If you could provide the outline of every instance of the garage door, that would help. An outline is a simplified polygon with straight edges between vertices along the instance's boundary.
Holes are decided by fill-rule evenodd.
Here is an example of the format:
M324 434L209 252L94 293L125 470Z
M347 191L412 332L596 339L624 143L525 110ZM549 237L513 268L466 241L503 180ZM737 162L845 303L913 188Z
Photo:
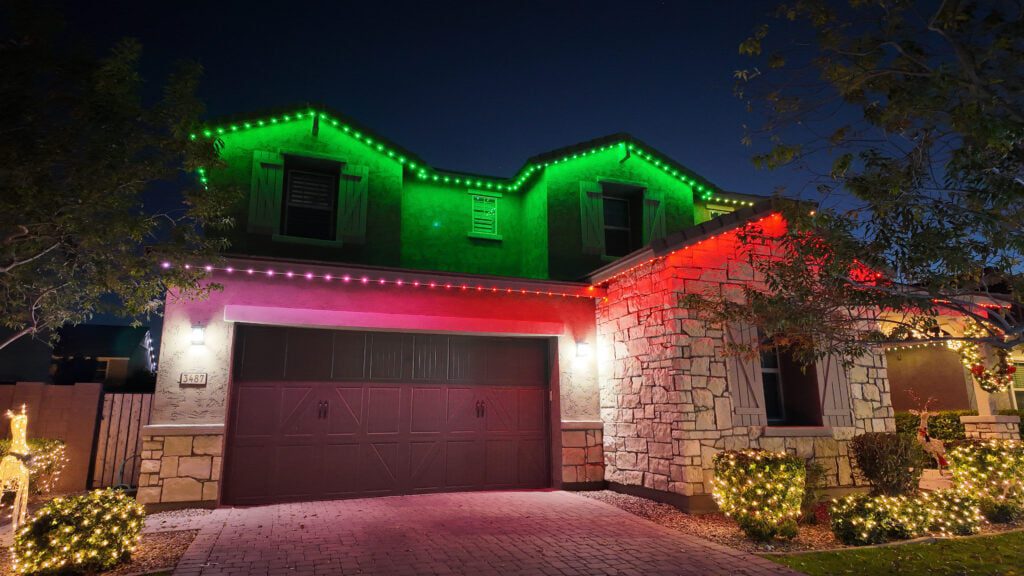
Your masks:
M535 488L549 486L548 391L548 341L541 339L477 337L445 335L341 331L238 325L233 366L234 373L223 498L226 503L243 504L486 489Z

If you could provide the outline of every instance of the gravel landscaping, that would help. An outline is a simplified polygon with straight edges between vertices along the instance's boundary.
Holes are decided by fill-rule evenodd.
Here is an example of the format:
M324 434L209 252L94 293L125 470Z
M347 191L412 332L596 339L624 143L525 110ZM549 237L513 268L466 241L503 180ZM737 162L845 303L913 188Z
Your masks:
M119 566L113 570L101 573L104 576L125 576L131 574L145 574L173 568L196 536L198 530L184 530L186 531L163 532L143 534L139 547L134 552L130 561ZM14 574L10 564L10 552L4 548L0 553L0 575L6 576Z

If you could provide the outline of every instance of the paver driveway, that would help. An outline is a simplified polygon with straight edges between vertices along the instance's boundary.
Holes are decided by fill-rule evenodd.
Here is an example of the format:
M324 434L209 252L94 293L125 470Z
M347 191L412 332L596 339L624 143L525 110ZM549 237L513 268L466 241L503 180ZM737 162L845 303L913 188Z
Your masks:
M609 505L562 491L527 491L442 494L291 504L217 510L205 518L202 529L175 571L175 576L244 574L267 575L331 574L416 575L587 575L610 574L643 576L732 574L736 575L797 574L788 569L752 555L663 528Z

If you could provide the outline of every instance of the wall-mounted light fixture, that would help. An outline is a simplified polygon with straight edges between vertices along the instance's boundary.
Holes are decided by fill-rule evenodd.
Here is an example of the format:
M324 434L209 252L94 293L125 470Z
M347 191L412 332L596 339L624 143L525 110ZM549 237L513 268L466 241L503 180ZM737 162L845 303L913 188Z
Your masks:
M590 344L584 341L580 341L576 343L576 353L577 357L584 357L589 356L590 352Z
M200 324L193 324L191 331L191 345L205 345L205 328Z

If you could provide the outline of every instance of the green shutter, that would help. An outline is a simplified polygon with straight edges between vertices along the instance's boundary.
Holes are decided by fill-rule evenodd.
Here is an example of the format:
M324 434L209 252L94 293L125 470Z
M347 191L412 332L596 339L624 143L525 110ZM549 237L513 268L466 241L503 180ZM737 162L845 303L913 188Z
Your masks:
M365 242L368 195L367 194L368 168L364 166L345 165L339 179L339 191L337 229L337 237L340 241L360 244Z
M643 211L643 243L648 244L655 240L663 238L666 234L665 223L665 211L661 191L644 190Z
M271 234L277 233L281 214L281 205L283 174L283 159L280 154L267 151L255 150L253 156L251 187L249 198L249 212L247 226L248 232Z
M600 255L604 253L604 221L602 195L602 189L599 183L584 181L580 183L580 205L582 240L582 250L584 254Z

